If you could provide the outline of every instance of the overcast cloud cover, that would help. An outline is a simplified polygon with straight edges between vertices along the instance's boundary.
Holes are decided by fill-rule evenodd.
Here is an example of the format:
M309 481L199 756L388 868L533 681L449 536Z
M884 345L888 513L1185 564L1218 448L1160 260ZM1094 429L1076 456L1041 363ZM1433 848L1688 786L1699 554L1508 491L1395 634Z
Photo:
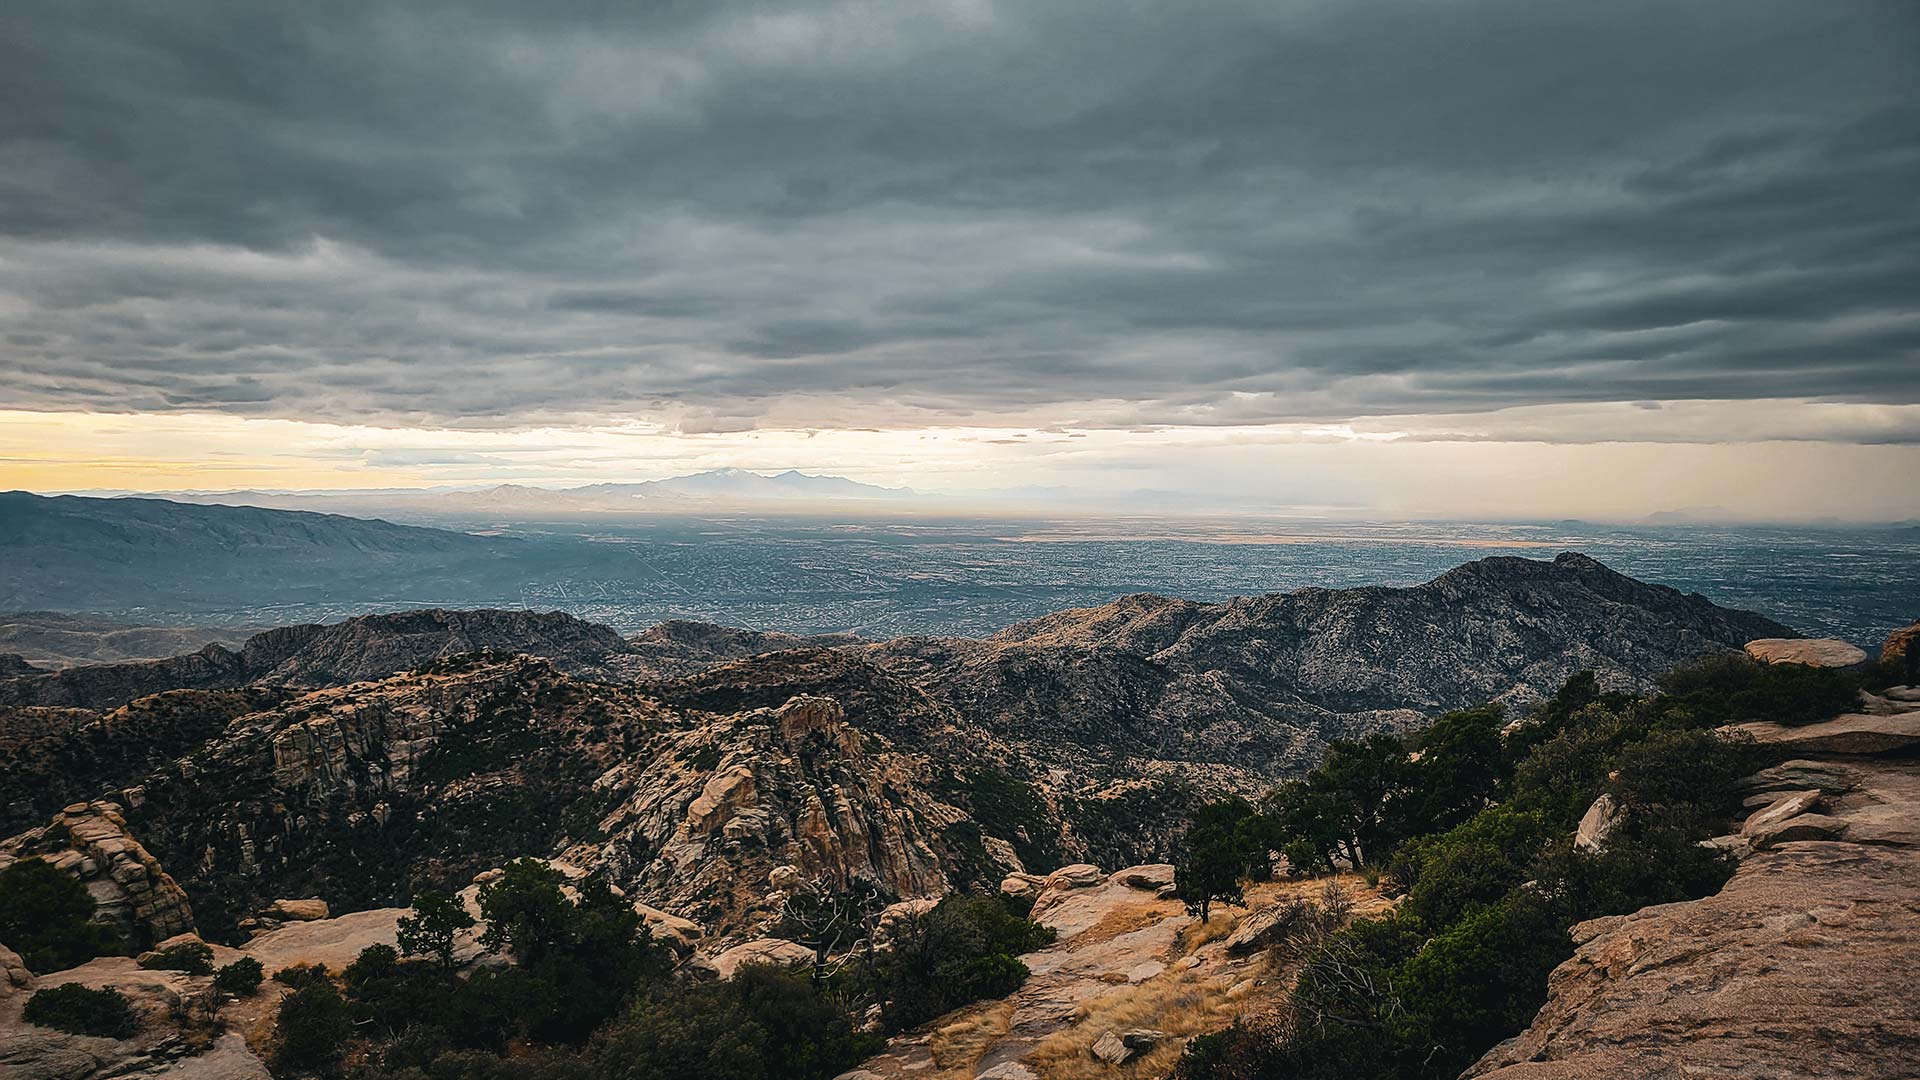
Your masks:
M975 426L1108 428L1343 423L1433 438L1920 441L1920 12L1909 0L1543 3L1539 0L828 3L85 3L18 0L0 10L0 408L157 414L183 410L356 424L499 429L636 417L690 433L766 428ZM1670 422L1647 417L1688 401L1727 402Z

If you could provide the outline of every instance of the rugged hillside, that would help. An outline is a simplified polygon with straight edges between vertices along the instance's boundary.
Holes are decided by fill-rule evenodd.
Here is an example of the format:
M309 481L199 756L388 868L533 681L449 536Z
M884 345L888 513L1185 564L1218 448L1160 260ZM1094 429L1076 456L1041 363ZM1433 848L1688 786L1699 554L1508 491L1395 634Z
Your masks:
M632 641L559 613L421 611L270 631L244 644L149 664L84 667L0 683L26 796L8 805L11 825L39 824L66 802L108 796L126 804L130 827L190 893L204 928L220 934L273 897L319 895L341 910L394 902L423 886L453 887L517 854L557 855L607 872L642 900L700 920L723 937L764 929L767 874L780 865L831 878L867 877L906 897L1085 859L1120 866L1164 858L1193 798L1230 791L1252 794L1315 763L1331 738L1418 721L1422 711L1497 697L1529 699L1582 665L1629 686L1700 652L1789 631L1765 620L1626 579L1576 555L1546 564L1506 558L1471 564L1417 589L1313 590L1207 606L1142 597L1017 627L989 640L912 638L871 645L669 623ZM167 682L201 695L151 697L108 711ZM692 671L625 681L621 671Z
M1156 597L1128 597L1104 607L1059 613L1010 628L991 639L994 645L1083 646L1145 656L1176 672L1212 672L1334 712L1397 708L1448 709L1494 700L1537 701L1579 670L1594 670L1610 685L1643 688L1652 675L1716 648L1735 647L1754 638L1795 636L1791 630L1758 615L1718 607L1703 597L1633 580L1584 555L1569 552L1547 562L1502 556L1468 563L1422 585L1407 588L1309 589L1202 605Z
M0 834L42 823L65 805L138 783L143 776L195 750L220 734L233 719L274 705L289 695L265 686L231 690L173 690L147 696L102 715L86 709L33 707L0 708Z
M361 616L328 626L308 624L265 631L249 638L237 651L215 644L190 655L136 663L79 666L53 673L0 680L0 705L112 708L141 696L177 688L226 689L254 683L299 687L329 686L377 678L420 667L443 657L481 651L527 654L547 658L569 671L608 674L607 662L628 649L616 631L557 612L431 610Z
M1005 842L949 831L971 815L938 799L939 782L926 758L901 752L881 733L853 729L835 699L798 696L779 706L718 714L667 706L631 688L575 680L541 659L473 656L376 682L315 691L234 719L217 735L120 794L131 828L187 889L202 930L220 936L275 897L319 895L340 911L391 904L424 887L458 888L482 870L523 854L560 852L579 865L606 870L636 897L687 914L724 933L742 931L773 917L761 900L772 868L792 864L812 875L868 878L901 895L937 894L965 881L992 882L1019 864Z

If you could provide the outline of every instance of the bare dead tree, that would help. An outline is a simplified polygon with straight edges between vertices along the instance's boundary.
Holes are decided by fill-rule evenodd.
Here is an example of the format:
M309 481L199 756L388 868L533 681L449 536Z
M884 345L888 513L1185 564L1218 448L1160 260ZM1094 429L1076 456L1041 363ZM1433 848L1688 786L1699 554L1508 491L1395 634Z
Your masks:
M790 888L781 908L781 927L788 938L814 951L811 979L817 986L870 950L874 918L884 905L885 895L875 884L856 879L843 888L826 879L805 879Z

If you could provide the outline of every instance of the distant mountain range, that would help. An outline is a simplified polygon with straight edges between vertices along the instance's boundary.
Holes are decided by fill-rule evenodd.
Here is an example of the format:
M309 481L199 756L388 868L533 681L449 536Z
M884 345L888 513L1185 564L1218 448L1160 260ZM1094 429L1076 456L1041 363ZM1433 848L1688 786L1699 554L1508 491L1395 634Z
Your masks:
M813 503L898 502L918 497L911 489L871 485L836 476L815 475L793 470L770 474L728 467L654 481L627 483L603 483L567 488L504 484L478 489L360 489L297 491L194 491L161 493L161 498L184 503L314 511L427 521L490 516L513 520L535 520L618 513L687 512L760 506L795 509Z

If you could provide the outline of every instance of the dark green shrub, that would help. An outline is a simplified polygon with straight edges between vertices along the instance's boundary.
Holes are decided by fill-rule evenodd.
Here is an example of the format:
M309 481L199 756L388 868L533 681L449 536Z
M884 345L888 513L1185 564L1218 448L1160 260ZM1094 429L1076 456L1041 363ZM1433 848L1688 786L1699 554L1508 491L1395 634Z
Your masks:
M445 893L426 892L415 897L412 906L412 914L399 920L397 938L400 951L409 956L425 954L434 957L446 968L452 968L455 939L460 932L475 925L475 919L458 898Z
M1631 820L1656 821L1667 828L1704 835L1716 830L1737 806L1738 783L1764 764L1765 753L1744 737L1735 739L1704 730L1656 731L1621 750L1614 760L1617 776L1608 786L1617 803Z
M243 957L218 969L214 978L214 986L219 990L237 997L250 997L257 993L263 978L263 967L260 961L251 957Z
M310 982L281 1001L278 1013L279 1045L275 1055L276 1068L286 1070L330 1071L341 1055L347 1042L353 1035L353 1024L348 1006L331 982Z
M845 1012L815 990L805 977L766 966L748 966L726 981L689 987L669 996L642 998L591 1047L592 1075L612 1080L825 1080L847 1070L885 1044L879 1037L858 1033Z
M1668 673L1660 681L1659 709L1693 726L1708 727L1757 719L1795 726L1824 720L1858 707L1858 677L1843 671L1791 663L1764 664L1738 653L1706 658Z
M873 996L884 1002L884 1020L892 1030L911 1027L972 1001L1004 996L1023 983L1028 971L1016 956L1044 946L1055 938L1053 930L1013 913L999 898L954 894L921 916L905 920L895 928L892 946L876 961Z
M214 970L212 948L206 944L198 941L185 941L142 956L139 963L144 969L179 971L194 974L211 974Z
M124 951L119 933L111 927L90 921L96 906L80 881L39 858L28 858L0 870L0 941L20 954L29 971L44 973L68 969L101 955L116 955Z
M1265 869L1268 846L1256 823L1260 822L1252 806L1242 799L1234 798L1198 807L1182 842L1183 851L1175 869L1176 894L1184 903L1188 911L1203 923L1208 920L1213 903L1238 904L1243 903L1243 882L1256 861Z
M320 984L331 985L331 978L325 965L302 963L279 969L272 977L273 981L297 990Z
M1568 840L1556 842L1535 869L1541 887L1561 901L1567 911L1569 923L1612 914L1624 914L1649 905L1694 899L1715 893L1733 873L1734 862L1726 853L1699 845L1690 835L1670 828L1656 827L1610 837L1606 847L1596 855L1575 851Z
M78 983L67 983L56 987L37 991L27 1002L22 1017L29 1023L75 1034L123 1039L131 1037L137 1028L137 1020L127 999L118 991L110 988L95 990Z
M1495 903L1531 875L1533 863L1550 834L1542 814L1503 805L1485 810L1463 825L1437 836L1419 838L1407 844L1396 858L1396 871L1410 888L1405 908L1431 927L1446 927L1462 917L1471 906Z
M1458 922L1426 944L1402 966L1397 982L1410 1022L1410 1052L1419 1056L1435 1076L1455 1076L1498 1041L1526 1027L1546 999L1548 973L1573 953L1563 913L1538 892L1522 888L1495 905L1474 908Z

